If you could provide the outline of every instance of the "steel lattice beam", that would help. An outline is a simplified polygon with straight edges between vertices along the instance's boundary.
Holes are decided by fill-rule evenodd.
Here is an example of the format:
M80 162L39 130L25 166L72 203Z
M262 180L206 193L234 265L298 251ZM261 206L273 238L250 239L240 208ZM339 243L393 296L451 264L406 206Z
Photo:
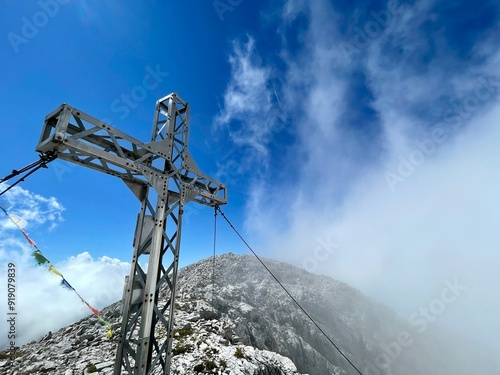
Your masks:
M144 143L64 103L46 117L44 127L36 150L42 153L55 154L61 159L118 177L124 181L141 203L134 239L134 250L130 274L126 282L123 305L123 317L114 373L120 375L123 369L129 374L151 374L160 367L163 374L169 374L172 351L173 328L176 285L184 204L192 201L211 206L225 204L227 200L226 186L202 173L188 151L189 119L189 105L173 93L157 101L150 142ZM167 335L167 339L160 343L156 337L155 330L163 330ZM159 291L166 291L166 299L159 300ZM147 272L140 266L147 261Z

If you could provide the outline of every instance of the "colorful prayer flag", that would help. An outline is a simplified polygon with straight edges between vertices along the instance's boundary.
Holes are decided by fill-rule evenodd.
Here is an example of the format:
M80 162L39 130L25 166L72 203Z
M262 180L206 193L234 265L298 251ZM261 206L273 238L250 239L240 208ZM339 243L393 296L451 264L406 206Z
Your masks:
M16 226L20 229L26 227L27 223L27 222L18 216L14 214L11 214L10 217L11 220L14 224Z
M107 339L110 339L113 333L113 331L112 327L110 323L106 321L99 315L98 318L99 323L104 326L107 326L108 328L108 330L106 335Z
M53 273L53 274L61 277L64 278L62 274L63 273L61 273L52 265L50 265L49 270L49 272Z
M50 261L42 254L40 250L36 249L32 254L34 257L38 265L49 264L50 264Z
M70 290L71 290L74 288L63 278L61 282L61 286L62 286Z
M88 302L85 302L85 303L94 314L98 316L100 315L100 311L91 306Z
M26 239L30 244L32 246L36 248L36 244L33 240L32 241L24 230L20 229L22 233Z
M98 317L99 322L103 325L109 328L106 334L106 338L110 339L113 333L112 326L100 316L100 311L96 309L83 299L80 295L68 282L64 277L61 272L56 269L51 263L42 253L37 247L35 242L29 238L26 232L22 229L21 225L24 225L21 221L22 219L18 217L13 218L8 214L6 210L1 207L0 208L12 222L13 224L17 226L23 235L26 239L35 249L32 254L36 261L38 266L46 264L49 266L48 271L55 275L60 276L62 279L60 285L70 290L74 291L76 295L80 298L81 302L87 305L94 315Z

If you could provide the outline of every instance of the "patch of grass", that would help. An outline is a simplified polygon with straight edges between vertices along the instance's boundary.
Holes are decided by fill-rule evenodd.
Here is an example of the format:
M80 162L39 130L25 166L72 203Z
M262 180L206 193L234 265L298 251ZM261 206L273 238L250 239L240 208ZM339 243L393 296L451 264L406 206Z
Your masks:
M204 362L205 369L208 370L212 370L217 368L217 366L214 361L210 360L208 360Z
M202 372L204 370L204 366L203 364L199 364L195 366L194 366L193 370L197 372Z
M172 352L173 356L179 355L184 353L189 352L193 350L193 346L191 344L187 344L185 345L178 345L174 348Z
M220 366L224 368L228 367L227 366L227 362L225 360L221 359L220 362Z
M235 352L234 356L237 358L245 358L245 354L242 348L238 347Z
M192 334L194 332L192 328L188 328L190 329L180 329L174 330L174 337L181 339Z
M204 351L207 356L211 356L215 355L219 353L219 350L216 348L208 347L204 349Z
M97 369L95 365L93 364L89 364L86 368L86 369L88 373L92 373L97 372Z
M23 357L24 355L24 353L18 350L17 349L14 353L14 356L8 351L1 353L0 354L0 360L11 359L14 357L15 358Z

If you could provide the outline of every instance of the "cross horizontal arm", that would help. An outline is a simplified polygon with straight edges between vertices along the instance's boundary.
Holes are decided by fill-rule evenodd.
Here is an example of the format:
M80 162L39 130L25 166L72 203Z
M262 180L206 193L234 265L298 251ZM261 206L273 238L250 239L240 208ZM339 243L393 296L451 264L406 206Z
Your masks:
M175 146L175 133L170 137L145 143L140 141L105 123L67 104L63 104L45 118L44 128L36 150L42 153L54 153L60 158L105 173L118 177L127 182L142 186L151 185L161 196L166 197L169 187L184 195L185 202L192 200L205 205L213 206L219 204L225 204L227 200L225 185L204 174L199 170L187 149L185 149L179 163L171 158L176 153L171 151ZM165 182L172 176L178 182L177 186L165 186Z

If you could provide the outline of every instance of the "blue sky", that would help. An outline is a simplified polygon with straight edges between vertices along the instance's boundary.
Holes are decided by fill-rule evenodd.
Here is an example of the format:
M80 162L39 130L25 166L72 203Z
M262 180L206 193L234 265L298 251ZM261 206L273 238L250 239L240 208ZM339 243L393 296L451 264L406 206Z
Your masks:
M456 301L434 316L432 321L489 346L496 340L483 321L494 322L500 303L497 294L498 239L496 234L499 218L498 128L500 80L498 42L499 2L391 1L243 1L143 2L131 6L109 1L55 1L23 3L1 1L0 46L2 111L0 175L36 160L35 148L46 114L65 101L139 139L149 139L155 100L174 91L191 104L190 150L204 172L228 184L229 202L224 211L262 255L284 260L311 271L341 279L389 306L408 319L436 301L448 281L457 280L468 287ZM1 205L27 220L27 231L73 285L79 283L100 308L120 297L122 275L127 272L139 203L120 180L56 160L49 168L30 177L13 196L0 198ZM26 269L23 281L26 309L50 297L57 312L68 304L68 296L49 287L33 295L26 291L44 276L40 270L30 271L29 252L18 233L3 222L0 261L16 261ZM212 254L213 210L191 206L186 213L180 263L187 264ZM219 251L245 252L243 247L220 220ZM67 321L86 313L77 300L66 310ZM141 90L148 75L158 84L153 89ZM43 307L45 315L55 310Z

